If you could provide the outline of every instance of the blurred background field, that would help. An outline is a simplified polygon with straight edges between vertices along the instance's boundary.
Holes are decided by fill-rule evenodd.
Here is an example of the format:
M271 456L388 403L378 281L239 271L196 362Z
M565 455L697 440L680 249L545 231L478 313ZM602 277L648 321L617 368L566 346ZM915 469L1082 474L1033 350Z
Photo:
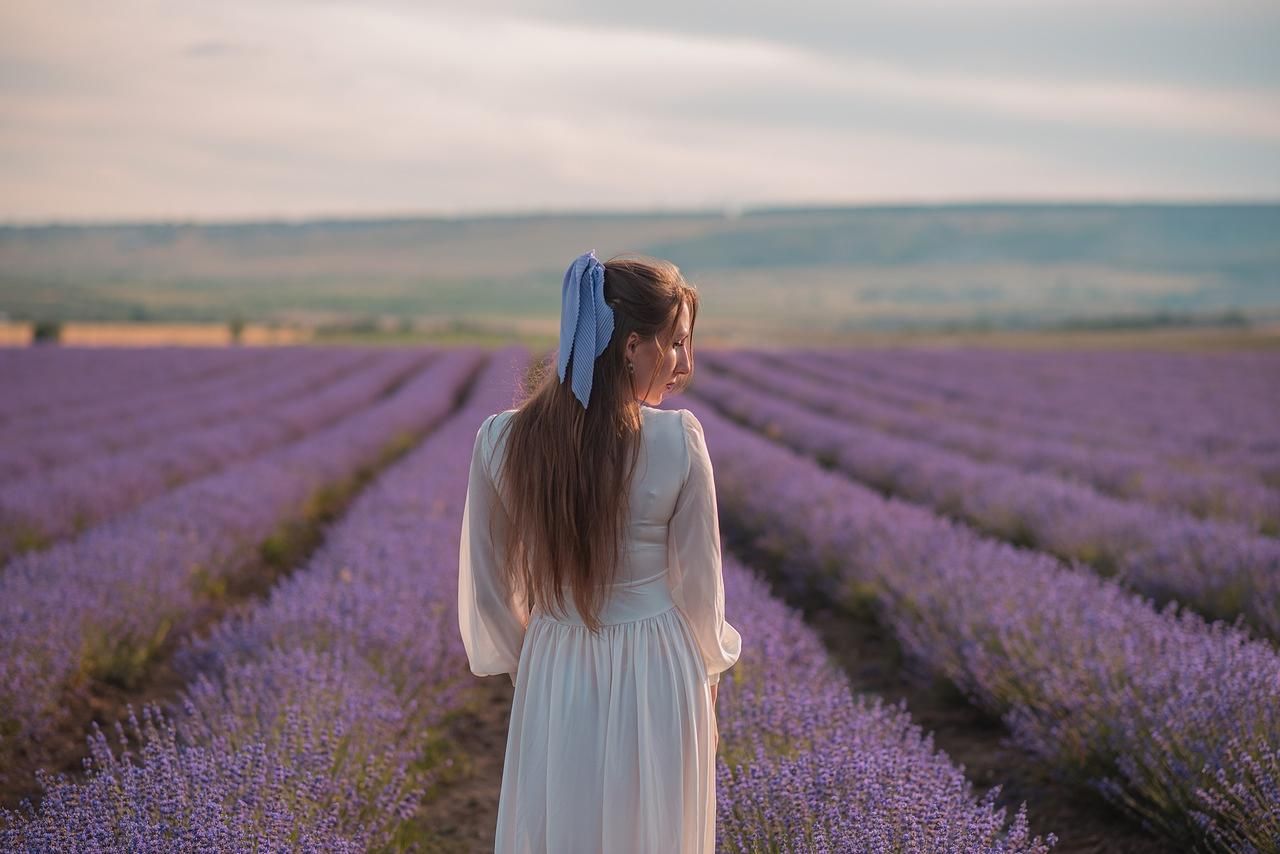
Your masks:
M0 340L128 341L433 343L554 345L560 278L568 260L583 252L639 252L672 259L704 295L700 342L749 346L981 340L1003 345L1267 346L1280 319L1280 69L1275 60L1280 14L1273 4L1187 0L1156 14L1146 2L1020 4L991 0L736 5L732 16L685 4L296 0L263 3L125 0L106 18L87 0L17 1L0 13L0 322L15 324ZM227 325L225 334L165 324ZM103 323L135 325L138 331L86 327Z
M697 329L703 342L745 346L973 341L1022 346L1038 344L1215 346L1273 344L1280 312L1280 205L973 205L751 210L734 214L526 216L432 219L57 226L0 229L0 310L17 323L60 324L64 343L223 343L234 329L245 344L349 340L555 345L563 258L593 246L601 257L629 250L675 260L704 298Z

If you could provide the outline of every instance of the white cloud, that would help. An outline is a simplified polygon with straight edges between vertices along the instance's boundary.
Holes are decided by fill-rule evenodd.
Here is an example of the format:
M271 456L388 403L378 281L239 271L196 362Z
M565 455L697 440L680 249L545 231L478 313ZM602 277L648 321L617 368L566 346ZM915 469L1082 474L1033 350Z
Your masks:
M1163 134L1170 145L1209 146L1216 140L1268 150L1280 139L1275 93L1120 80L1107 83L929 71L881 61L837 57L758 37L722 38L612 26L569 24L505 14L413 6L283 2L255 4L118 0L109 16L87 1L7 5L0 47L0 216L8 219L291 216L313 213L455 212L899 199L1176 196L1280 190L1278 175L1166 172L1119 157L1106 163L1007 139L979 139L961 132L922 132L877 119L886 107L924 117L956 113L1028 125L1065 124L1105 136L1119 128ZM793 106L784 122L769 112Z

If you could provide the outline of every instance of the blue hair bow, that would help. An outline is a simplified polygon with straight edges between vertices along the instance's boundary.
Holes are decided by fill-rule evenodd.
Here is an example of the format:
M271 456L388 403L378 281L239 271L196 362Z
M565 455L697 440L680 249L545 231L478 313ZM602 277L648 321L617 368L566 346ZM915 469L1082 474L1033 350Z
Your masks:
M614 328L614 317L612 309L605 301L603 291L605 269L592 250L575 258L565 273L562 290L562 309L559 341L558 374L560 382L564 382L569 358L573 354L572 391L585 409L588 405L592 383L595 360L607 346Z

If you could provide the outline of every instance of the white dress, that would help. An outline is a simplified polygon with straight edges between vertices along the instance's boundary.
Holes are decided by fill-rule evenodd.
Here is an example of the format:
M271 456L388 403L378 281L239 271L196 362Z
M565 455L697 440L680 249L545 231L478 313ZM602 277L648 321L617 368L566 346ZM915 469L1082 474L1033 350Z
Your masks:
M498 854L650 854L711 854L715 844L715 721L709 687L739 658L740 634L725 620L720 538L712 467L700 423L689 410L662 410L642 405L641 447L631 490L631 511L623 560L601 615L602 633L593 636L568 600L568 618L556 618L510 592L499 571L507 515L494 484L505 435L499 428L515 409L489 416L477 432L464 511L459 560L459 628L474 675L510 674L515 688L500 795L495 849Z

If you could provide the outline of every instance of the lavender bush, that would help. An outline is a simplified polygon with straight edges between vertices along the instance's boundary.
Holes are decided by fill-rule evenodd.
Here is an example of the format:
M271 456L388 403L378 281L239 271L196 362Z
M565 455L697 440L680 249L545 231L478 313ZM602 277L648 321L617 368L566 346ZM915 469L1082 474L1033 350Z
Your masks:
M39 774L45 793L38 816L28 803L24 814L3 811L0 841L6 851L96 854L182 852L186 854L244 851L361 852L365 849L338 831L339 810L323 799L329 768L338 763L339 740L315 743L310 734L298 733L297 722L290 722L282 739L308 743L311 750L303 754L268 753L261 744L236 745L222 738L207 745L181 744L174 724L151 707L145 707L142 723L131 713L129 727L117 726L118 738L127 745L116 753L96 725L90 739L89 782L77 786L65 778ZM130 736L138 747L129 748Z
M452 408L453 398L477 366L478 351L461 350L443 353L386 398L294 444L191 483L51 549L17 558L0 579L0 642L8 653L0 661L0 732L5 733L0 749L13 738L38 738L62 720L61 692L87 672L104 679L133 672L158 648L166 634L205 598L218 596L227 579L258 554L283 524L306 517L308 505L323 489L345 481L407 436L430 427ZM406 357L422 360L426 354L419 352Z
M1278 435L1273 425L1280 408L1274 396L1280 377L1280 356L1268 351L1202 352L1198 353L1148 350L1029 350L1016 353L983 348L863 350L830 351L831 358L851 364L865 365L954 397L996 404L1014 401L1020 409L1045 414L1078 414L1082 424L1103 424L1114 432L1158 439L1163 437L1208 453L1233 447L1274 447Z
M1266 486L1249 476L1216 470L1204 460L1177 465L1143 450L1106 448L1045 436L1037 425L1022 425L1015 429L977 424L950 417L928 404L904 403L854 372L827 366L820 360L792 354L770 357L748 351L709 355L711 364L767 382L826 413L901 437L927 442L977 459L1011 465L1025 472L1038 472L1078 481L1107 493L1205 517L1238 522L1266 535L1280 533L1280 491Z
M47 795L40 809L5 814L0 844L15 851L72 848L78 850L366 850L410 844L398 830L435 772L429 754L436 724L474 688L456 628L456 564L461 508L476 425L510 400L510 357L500 353L465 406L361 495L306 566L278 585L266 601L182 649L177 665L192 678L177 710L167 714L151 708L129 729L139 749L118 756L97 731L86 781L44 777ZM962 772L932 746L902 710L851 696L847 684L797 614L769 597L766 586L730 557L725 566L729 605L746 632L743 659L721 682L722 759L718 765L721 850L806 850L1044 852L1054 841L1028 837L1024 809L1006 826L1003 809L993 807L996 791L976 800Z
M1083 561L1158 600L1177 599L1212 617L1233 618L1239 614L1270 636L1280 637L1280 541L1252 534L1242 526L1203 520L1101 495L1088 487L1040 474L1028 474L1007 465L978 462L923 442L894 437L798 406L793 400L832 399L830 392L799 380L769 389L769 395L752 394L759 387L704 371L699 378L698 395L792 447L817 456L862 481L966 520L987 532L1067 558Z
M207 400L231 418L201 429L177 429L164 416L174 413L158 413L157 425L166 431L128 452L99 455L76 464L0 484L0 555L19 548L37 546L99 522L185 482L296 439L367 405L417 367L417 360L393 353L352 374L342 368L348 359L322 359L289 375L260 377L246 392L243 382L222 397ZM85 445L95 445L97 437L92 433L85 435ZM144 440L151 429L139 431L139 441Z
M151 724L140 734L145 748L136 756L116 756L99 733L92 736L93 758L87 781L45 778L46 798L40 809L6 814L0 841L8 850L38 851L55 838L71 845L101 844L104 850L196 850L214 835L226 850L363 850L390 845L437 773L429 763L436 728L472 684L454 615L459 524L475 427L489 411L507 405L514 352L500 352L483 371L465 407L449 413L422 444L380 475L355 501L308 563L275 587L269 597L241 615L233 615L179 651L176 665L190 680L176 710L144 709ZM407 392L451 408L458 378L435 374L436 392L417 382ZM454 367L474 367L470 351Z
M220 374L208 381L141 393L114 401L112 406L101 406L81 419L57 427L49 417L24 428L0 428L5 441L0 453L0 474L12 478L46 474L104 454L118 454L198 428L211 426L219 420L243 417L264 403L253 397L269 385L278 384L276 402L282 402L315 385L346 374L375 359L377 352L334 348L309 351L297 349L261 352L257 365L251 364L232 372Z
M878 698L851 695L847 680L829 660L819 639L797 613L769 595L767 586L734 557L725 554L726 611L743 630L743 651L738 663L722 677L719 699L720 753L717 770L718 852L813 852L817 851L906 852L1046 852L1057 841L1029 835L1025 802L1007 828L1004 809L994 807L1000 786L975 799L970 782L911 720L904 706L888 707Z
M1174 465L1211 463L1280 488L1280 358L1273 352L1189 353L1125 351L1019 351L1014 358L1008 351L967 348L934 350L895 348L887 350L846 350L812 354L817 360L877 381L902 393L917 392L922 404L984 420L1016 419L1013 432L1054 434L1092 446L1125 447L1144 452L1158 452Z
M101 406L117 411L123 401L163 393L252 367L259 357L255 351L230 348L166 347L140 348L58 347L0 348L0 436L38 424L47 429L79 419L90 420Z
M1156 831L1178 842L1223 851L1275 851L1280 834L1280 801L1274 798L1280 776L1280 654L1268 643L1251 639L1243 631L1170 606L1161 609L1076 565L989 539L901 500L884 498L725 418L710 404L697 405L715 467L721 512L728 524L751 535L756 547L778 553L800 574L794 580L846 603L870 599L909 655L957 685L969 698L1004 718L1016 739L1055 768L1093 786ZM702 373L695 390L700 394L709 377ZM753 405L764 408L768 400L752 397Z

